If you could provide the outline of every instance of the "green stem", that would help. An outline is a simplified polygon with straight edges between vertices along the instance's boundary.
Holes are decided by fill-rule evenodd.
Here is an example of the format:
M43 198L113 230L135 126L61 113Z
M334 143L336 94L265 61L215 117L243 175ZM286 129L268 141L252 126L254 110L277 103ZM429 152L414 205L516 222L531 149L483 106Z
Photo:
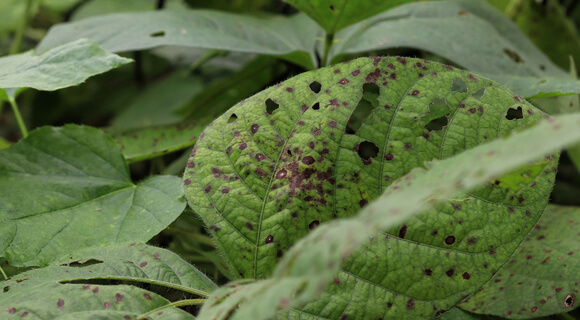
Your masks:
M324 48L324 53L322 58L320 67L324 67L327 66L329 52L333 44L334 38L334 34L327 34L326 36Z
M560 314L557 316L561 319L568 320L575 320L575 318L569 314L565 313L561 314Z
M193 305L201 305L205 303L206 299L189 299L187 300L182 300L171 303L155 309L143 314L142 314L134 319L134 320L138 320L143 319L164 309L170 307L175 307Z
M197 242L211 246L215 246L215 242L209 237L204 235L186 230L179 228L170 226L166 228L166 231L170 233L182 235L188 237L197 241Z
M13 112L18 124L23 137L24 138L26 138L28 134L28 131L20 113L19 109L14 98L13 97L9 97L8 99L13 111Z
M14 41L13 41L10 49L9 54L15 54L19 52L22 42L24 34L28 26L30 13L31 13L33 4L33 0L27 0L23 19L16 32Z
M5 272L1 266L0 267L0 272L4 278L4 280L7 280L8 278Z

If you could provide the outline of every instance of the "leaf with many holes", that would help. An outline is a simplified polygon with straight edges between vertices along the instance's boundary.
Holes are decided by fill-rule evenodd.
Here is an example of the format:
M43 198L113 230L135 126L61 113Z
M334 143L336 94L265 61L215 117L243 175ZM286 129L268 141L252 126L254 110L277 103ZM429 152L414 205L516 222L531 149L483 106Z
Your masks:
M135 185L130 179L127 165L120 149L111 138L94 128L66 124L63 128L44 127L31 132L29 136L9 148L0 150L0 192L3 196L0 207L0 255L5 256L12 265L19 266L45 265L65 254L79 248L129 241L147 241L171 223L184 210L185 202L178 178L171 176L153 176Z
M209 126L199 139L186 168L184 183L190 206L202 217L233 270L244 278L263 278L269 276L276 264L294 243L320 224L335 218L350 217L379 195L396 180L427 161L446 158L531 124L544 117L543 113L519 97L490 81L450 67L415 58L364 58L299 75L241 102ZM557 157L548 157L526 170L504 177L481 189L438 204L434 209L398 228L390 229L387 241L382 236L348 259L334 286L314 304L304 307L304 312L337 319L337 309L321 307L333 300L342 302L347 315L358 318L381 317L410 309L409 317L432 315L449 308L487 281L506 260L536 221L546 204L552 184ZM360 103L368 86L379 93L358 128L348 120L360 111ZM351 290L373 290L374 296L362 299L373 301L365 311L357 307L356 300L349 305ZM434 279L446 284L445 289L425 290ZM431 112L443 115L435 119L424 120ZM387 267L378 270L373 267L378 262ZM411 259L417 255L425 256L425 260ZM472 257L477 257L478 264L472 265ZM383 308L386 300L393 308ZM387 259L398 255L405 259ZM404 264L415 268L400 268Z
M105 51L93 42L85 39L81 39L76 41L64 44L42 53L29 52L0 58L0 92L7 88L19 88L26 87L49 91L55 90L79 84L89 77L96 75L130 62L130 60Z
M55 283L47 283L36 286L33 290L28 290L25 296L14 295L1 300L0 318L7 320L17 319L53 320L78 319L123 319L130 320L148 312L161 308L169 304L168 300L152 292L132 286L122 285L107 285L69 284L63 285ZM178 308L169 306L147 316L152 320L187 320L196 319L192 315ZM0 293L0 297L10 293L11 289Z
M512 319L524 319L550 315L570 311L578 306L576 299L578 295L580 280L580 236L579 232L580 220L580 208L555 206L547 206L545 214L508 262L481 290L458 306L471 312L496 315Z
M279 56L307 68L313 68L316 59L314 51L316 38L321 36L322 30L307 16L300 14L291 17L277 16L255 17L209 10L181 10L115 14L90 18L75 22L59 24L51 28L39 45L38 49L47 49L82 37L92 39L111 52L118 52L147 49L162 46L171 45L275 55Z
M295 303L316 298L316 303L328 298L328 292L319 297L320 291L330 281L330 287L340 285L344 279L334 275L344 260L356 248L367 242L388 241L393 239L376 235L379 231L400 223L418 213L437 205L441 199L457 199L457 191L469 191L476 187L496 180L507 172L513 172L499 180L508 181L507 177L518 178L526 169L513 170L525 164L538 164L544 162L545 158L538 159L538 155L546 155L580 140L580 113L541 122L534 127L473 148L450 158L426 163L427 171L420 167L414 169L407 175L399 179L387 189L383 196L363 209L361 213L352 218L335 220L324 224L296 243L277 266L273 278L259 281L236 281L213 292L199 315L199 319L225 319L242 304L232 319L268 319L279 309L293 307L290 318L319 319L318 315L295 308ZM361 291L354 291L355 286L346 288L342 297L335 296L330 303L321 303L325 312L335 312L330 316L321 316L325 319L374 319L372 312L393 312L397 314L379 317L385 319L406 319L433 318L428 314L423 317L414 308L428 302L404 299L400 306L375 296L381 290L371 287ZM452 289L433 280L425 289ZM373 270L382 270L381 265L370 265ZM433 313L440 314L442 310L427 310ZM341 298L351 301L347 307ZM279 318L288 318L288 314L282 313ZM413 273L413 265L405 271ZM455 316L461 311L453 308ZM405 281L404 277L394 281Z
M27 296L30 292L36 290L37 287L49 284L59 284L63 286L67 283L93 279L102 279L121 280L139 283L148 283L171 288L202 296L207 296L217 287L214 283L194 267L172 252L161 248L154 247L141 243L122 243L99 247L95 247L79 250L65 256L55 261L51 265L46 267L27 271L0 283L0 286L5 288L3 293L0 293L0 305L7 307L5 301L10 301ZM0 306L0 310L6 309Z
M376 0L357 1L351 0L284 0L304 12L324 28L327 33L332 34L352 24L368 18L388 9L398 6L405 3L419 1L417 0L392 0L388 1Z
M341 31L335 37L336 42L330 52L330 57L335 57L335 62L340 54L349 54L403 47L409 47L429 51L450 60L462 67L484 75L499 82L524 97L539 97L553 95L580 93L579 81L568 79L568 74L555 65L527 39L525 35L506 17L482 0L459 0L455 1L438 1L423 3L412 3L401 6L377 15Z

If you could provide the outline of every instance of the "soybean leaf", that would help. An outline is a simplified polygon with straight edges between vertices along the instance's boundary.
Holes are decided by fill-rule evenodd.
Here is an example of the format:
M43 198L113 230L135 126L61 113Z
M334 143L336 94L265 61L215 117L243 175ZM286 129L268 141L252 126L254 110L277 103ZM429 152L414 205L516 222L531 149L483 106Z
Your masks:
M6 257L11 264L17 266L45 265L74 249L128 241L147 241L171 223L184 209L183 192L176 177L170 176L153 176L135 185L130 179L127 165L120 149L111 138L95 128L72 125L67 125L61 128L44 127L34 131L26 138L6 149L0 150L0 192L4 199L0 205L0 254Z
M93 39L108 51L117 52L147 49L161 46L174 45L210 49L217 49L253 53L276 55L307 68L312 68L315 64L316 59L314 51L316 38L320 36L322 30L306 16L301 14L290 17L277 16L255 17L209 10L181 10L115 14L91 18L75 22L59 24L51 28L39 45L38 49L48 49L69 41L83 37Z
M334 278L334 282L311 305L319 304L318 309L303 310L294 308L280 314L278 318L334 319L355 318L377 318L376 312L384 313L382 319L429 319L446 311L431 309L433 301L417 301L395 293L395 301L387 300L369 280L358 276L356 281L345 279L344 273L334 276L342 261L360 245L366 243L365 248L354 252L349 260L358 255L370 255L380 260L380 255L370 253L367 246L383 242L396 242L403 246L406 239L389 235L377 235L379 231L406 221L415 214L431 207L440 205L443 198L457 199L458 191L468 191L497 178L531 161L537 164L537 156L555 151L580 139L580 114L542 121L531 128L474 148L447 159L426 163L428 170L418 167L389 187L380 199L366 206L358 216L325 223L296 244L285 256L275 271L274 278L255 282L238 281L213 293L199 315L200 319L223 319L241 304L238 312L230 319L246 319L250 313L254 319L267 319L277 310L317 296L324 284ZM445 291L440 299L445 300L454 287L468 282L479 275L471 273L468 280L464 274L456 275L459 279L447 280L448 274L437 275L434 268L428 277L437 277L421 287L426 291L439 290ZM492 263L504 251L511 251L503 246L480 254L472 252L474 258L471 263ZM426 269L403 265L393 258L400 269L394 282L404 281L406 276ZM338 286L346 281L350 282L349 291L335 294L331 302L327 301L333 286ZM458 253L442 249L440 261L446 261L447 251L451 260L457 258ZM520 180L522 168L500 179ZM386 264L379 260L367 267L375 271L383 269ZM475 290L463 290L456 303ZM419 254L411 256L427 263L433 262ZM428 304L429 310L420 310L423 304ZM518 240L507 246L517 248ZM356 282L361 283L364 287L359 289ZM396 253L398 259L406 256ZM449 286L440 284L444 280ZM525 143L534 140L535 144Z
M358 53L367 51L403 47L411 47L429 51L446 58L463 67L485 75L500 82L506 79L505 85L524 97L543 96L551 92L571 93L580 91L577 81L557 80L561 78L568 78L567 74L556 66L526 38L518 28L502 14L491 7L485 1L459 0L407 4L385 12L345 29L337 34L329 56L339 59L338 55L348 53ZM527 88L533 83L538 88Z
M394 181L427 161L446 158L536 122L545 115L518 96L490 81L450 67L415 59L391 58L358 59L349 63L302 74L239 103L208 127L194 148L184 176L185 189L190 205L204 220L225 258L240 277L261 278L269 276L276 264L298 240L320 224L335 218L349 217L377 197ZM409 317L431 316L451 308L465 296L483 285L509 257L542 213L552 186L557 157L549 157L469 194L458 195L402 226L388 230L389 237L383 236L347 261L334 286L312 305L303 307L304 312L327 318L339 318L338 310L346 310L353 318L381 317L410 308ZM375 106L358 128L349 127L350 119L357 113L367 90L379 92ZM304 283L306 267L287 280L297 285ZM435 278L444 283L445 290L424 290ZM278 295L266 296L261 299L268 299L272 307L287 305L287 301L272 302ZM344 229L336 232L344 241L356 243ZM421 120L431 112L445 114L426 123ZM325 261L324 252L310 252L310 257ZM332 270L329 265L310 261L321 270ZM365 308L350 298L351 293L362 298ZM266 284L288 294L277 282ZM433 189L446 195L445 183ZM461 174L453 164L445 170ZM402 196L398 198L415 204L412 197ZM321 307L341 301L335 309ZM376 270L377 259L387 268ZM474 255L483 263L472 265ZM393 309L384 309L385 301L392 304ZM326 278L314 272L311 279ZM348 255L340 250L339 262ZM400 262L392 257L410 257ZM415 254L428 258L412 259ZM384 261L397 261L390 266ZM368 297L368 289L376 293ZM439 112L447 107L447 114Z
M26 87L40 90L51 91L79 84L89 77L105 72L132 61L129 59L123 58L105 51L93 42L85 39L81 39L73 42L67 43L40 54L30 51L26 53L4 57L0 58L0 92L8 88L21 88Z
M101 279L122 280L134 282L148 283L168 287L202 296L207 296L216 288L215 284L202 273L171 251L146 245L142 243L120 243L101 247L96 247L79 250L60 258L46 267L27 271L0 283L4 287L8 287L0 296L0 304L3 310L9 307L5 302L25 297L36 288L40 286L59 284L60 287L66 287L67 283L93 279Z
M576 299L578 293L580 268L578 256L580 255L580 236L578 232L580 223L580 207L547 206L546 212L506 265L497 272L489 283L466 301L462 302L459 306L471 312L502 316L513 319L519 319L544 316L571 311L578 306Z
M157 5L157 0L126 0L122 1L112 0L100 0L98 1L91 1L83 3L81 6L72 13L71 20L75 21L95 16L114 13L134 12L151 11L155 10ZM164 9L182 10L187 8L187 5L180 0L166 0L164 4Z
M133 319L143 314L168 305L170 302L164 298L152 292L132 286L122 285L111 286L105 285L73 284L62 285L55 283L46 283L20 294L10 294L11 286L5 286L9 289L0 294L1 299L0 303L3 307L0 313L3 319L37 319L41 320L104 319ZM175 319L184 320L195 319L192 315L177 308L169 306L148 316L151 320L171 320Z
M408 2L419 1L417 0L395 0L388 1L374 0L370 1L342 0L334 0L330 1L316 0L311 1L305 0L285 0L309 16L315 21L329 34L333 34L342 29L350 25L373 16L381 12Z

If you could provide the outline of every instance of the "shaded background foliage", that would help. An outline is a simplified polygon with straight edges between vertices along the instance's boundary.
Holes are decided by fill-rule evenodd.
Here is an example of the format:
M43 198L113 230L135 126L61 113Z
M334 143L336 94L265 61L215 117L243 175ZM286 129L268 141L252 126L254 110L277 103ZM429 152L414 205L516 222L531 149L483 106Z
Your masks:
M371 14L360 18L369 18L350 28L346 25L323 24L324 29L337 37L325 39L323 31L312 23L285 21L290 25L299 25L298 37L309 35L312 41L300 43L305 53L297 53L279 46L267 48L272 55L268 56L250 52L231 52L222 48L212 49L181 46L152 46L145 49L119 49L122 56L133 59L132 63L87 80L81 85L52 92L28 90L19 95L18 102L28 128L33 129L46 125L59 126L72 122L101 128L114 137L130 164L131 179L136 183L153 174L181 175L186 164L190 148L207 124L237 102L276 83L328 62L336 63L364 55L401 55L428 59L483 72L489 56L478 57L480 64L466 65L452 53L458 51L450 45L440 50L435 45L422 48L405 41L390 46L370 37L365 38L364 31L369 28L388 27L389 19L410 14L420 18L424 13L418 10L411 13L395 9L373 18ZM124 13L181 10L186 8L213 9L231 13L242 13L257 17L265 17L267 13L291 16L299 12L295 7L281 1L251 0L237 1L117 0L34 0L27 14L25 0L3 0L0 4L0 56L42 46L51 47L45 37L50 27L61 22L74 22L111 13ZM577 76L573 61L580 62L580 39L576 25L580 24L580 9L576 0L512 1L488 0L490 4L514 22L537 47L562 70L546 65L547 70L536 70L535 76L556 77L568 72ZM200 221L188 214L184 214L149 242L174 251L210 276L220 285L232 277ZM571 152L562 156L556 185L551 197L553 204L580 205L580 176L573 162L575 155ZM530 103L551 114L576 111L580 108L577 95L551 97L539 95ZM5 148L22 138L12 111L4 104L0 109L0 148ZM526 55L533 53L507 48L499 55L521 67L522 61L532 63ZM345 50L326 53L320 49L324 43L331 43L340 37L353 39L348 46L337 41L335 47ZM22 271L3 262L3 266L9 275ZM151 32L150 37L163 38L166 34ZM501 76L491 72L488 76L501 82ZM24 15L29 19L27 28L22 29ZM300 1L288 1L300 8ZM273 31L279 22L271 22ZM373 46L366 46L363 40L368 40ZM284 37L284 27L277 31ZM484 34L472 35L486 39ZM403 37L414 36L411 31ZM463 35L451 33L450 37ZM507 84L514 79L504 79Z

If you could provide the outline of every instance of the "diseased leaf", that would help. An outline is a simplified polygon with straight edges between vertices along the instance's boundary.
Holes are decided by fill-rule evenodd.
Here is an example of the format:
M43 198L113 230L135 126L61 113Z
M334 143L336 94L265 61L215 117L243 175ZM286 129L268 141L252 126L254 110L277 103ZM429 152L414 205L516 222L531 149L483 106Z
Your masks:
M568 75L554 64L526 38L526 37L509 19L482 0L457 0L407 4L385 12L345 29L337 34L329 56L334 57L347 53L358 53L367 51L403 47L408 47L426 50L448 59L465 68L490 77L503 84L503 79L508 88L525 97L533 97L548 96L550 92L580 93L578 82L568 80Z
M430 160L447 158L486 142L509 134L513 129L526 127L543 118L544 114L518 96L490 81L451 67L416 59L394 58L365 58L299 75L239 103L208 127L198 141L186 168L184 183L190 206L201 216L232 269L243 278L267 278L292 245L296 255L301 247L311 259L304 258L303 265L287 260L275 275L287 275L289 279L252 284L253 295L268 300L273 309L290 304L271 292L291 292L285 285L296 288L304 283L306 277L316 283L300 292L311 297L333 271L362 240L381 230L380 223L372 220L373 232L361 232L372 226L351 221L347 229L328 229L334 236L323 234L300 247L295 242L328 220L353 216L393 183L406 174ZM450 200L438 202L434 208L396 228L389 222L390 229L347 259L335 282L317 301L298 309L305 314L333 319L346 315L353 318L374 318L398 315L414 319L430 317L449 309L489 280L511 255L543 212L552 186L557 157L550 156L467 194L454 195ZM445 196L458 189L470 188L464 166L482 166L477 175L496 175L515 161L519 164L536 158L539 153L526 160L502 159L500 169L482 161L463 160L428 172L433 182L426 182L411 193L398 196L407 203L380 203L385 208L392 206L411 206L410 213L424 208L420 202ZM348 125L369 87L378 87L375 106L356 131L350 133ZM438 119L440 127L426 125L421 120L439 104L446 105L449 111ZM343 242L333 248L325 237L339 238ZM490 158L499 150L488 149ZM327 246L305 249L326 242ZM432 289L433 281L444 284ZM385 303L392 303L392 308L384 308ZM241 292L238 298L247 299ZM263 291L265 285L272 291Z
M512 319L524 319L568 312L578 307L577 297L579 288L580 272L580 236L579 232L580 220L580 208L549 205L544 214L507 264L497 272L491 280L480 291L458 306L471 312L495 315Z
M408 2L419 1L417 0L392 0L388 1L374 0L359 1L351 0L285 0L309 16L321 26L327 33L332 34L350 25L375 15L381 12Z
M73 284L62 285L54 283L48 283L36 287L32 290L27 291L25 295L12 295L0 301L2 307L0 314L5 320L16 319L60 320L85 319L133 319L138 316L169 304L168 300L152 292L132 286L122 285L111 286L105 285ZM186 320L195 319L191 314L174 307L163 308L160 312L149 315L150 320ZM0 297L5 296L11 290L9 286L7 291L0 293Z
M139 283L148 283L168 287L202 296L208 296L217 286L201 272L172 252L164 249L150 246L140 243L122 243L99 247L95 247L76 251L57 260L47 267L27 271L0 283L4 287L10 287L0 295L0 311L8 308L6 302L24 298L37 287L52 284L57 284L61 287L66 287L68 283L94 279L101 279L122 280Z
M144 180L136 185L132 183L127 166L120 149L111 138L95 128L71 125L60 128L44 127L31 132L29 136L9 148L0 150L0 192L3 196L0 207L0 252L12 265L19 266L45 265L65 254L79 248L129 241L146 241L166 227L183 211L185 204L178 178L171 176L154 176Z
M112 52L119 52L148 49L161 46L172 45L276 55L307 68L313 68L316 60L314 51L316 38L321 36L322 29L306 16L301 14L290 17L277 16L255 17L209 10L181 10L115 14L91 18L76 22L59 24L51 28L37 48L42 49L52 48L66 42L83 37L93 39L105 49Z
M39 90L51 91L79 84L90 77L110 70L132 61L128 59L106 52L93 42L85 39L81 39L73 42L66 43L42 53L29 52L0 58L0 90L8 88L20 88L27 87Z

